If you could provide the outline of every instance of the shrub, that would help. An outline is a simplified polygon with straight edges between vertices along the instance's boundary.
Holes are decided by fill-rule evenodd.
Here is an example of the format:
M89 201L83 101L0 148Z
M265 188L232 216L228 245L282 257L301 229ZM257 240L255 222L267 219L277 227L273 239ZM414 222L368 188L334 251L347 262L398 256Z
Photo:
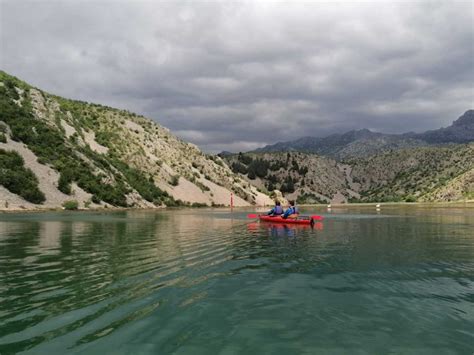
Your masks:
M233 164L232 162L231 168L234 173L238 173L245 174L249 171L247 171L247 167L239 162L234 162Z
M72 194L71 193L71 183L73 179L73 175L72 171L68 169L63 169L65 170L61 171L60 176L58 182L58 189L62 192L68 195Z
M283 184L281 186L280 191L283 193L293 193L295 190L293 181L291 177L287 177L287 178Z
M39 190L37 176L29 169L24 167L24 160L17 152L0 149L0 185L2 185L10 191L22 197L28 201L39 205L45 201L45 197L42 191Z
M271 182L268 182L267 186L267 190L270 191L271 191L275 190L275 186L273 182L269 181Z
M240 152L238 155L238 160L242 162L243 164L248 165L253 161L253 158L251 156L245 155Z
M304 176L308 171L308 167L304 166L306 167L300 167L298 171L300 175Z
M282 161L277 161L270 164L269 169L273 171L277 171L281 168L287 168L287 163Z
M300 169L298 164L296 160L293 159L292 162L292 170L296 171L300 171L298 170Z
M206 185L202 183L199 181L193 181L193 183L201 189L201 191L205 192L206 191L210 191L210 188Z
M171 177L170 185L171 184L173 186L178 186L179 184L179 180L180 176L179 175L175 175Z
M306 203L311 204L323 204L327 202L312 193L304 193L300 195L299 195L296 200L298 204L302 204Z
M74 200L67 200L69 201L65 201L62 205L66 210L77 210L79 206L79 205L78 201Z
M247 177L248 175L248 178L252 180L256 179L256 175L254 171L252 169L250 172L249 170Z
M110 148L111 146L110 141L116 139L118 139L117 134L113 132L108 132L100 131L95 135L95 139L99 144Z
M255 175L261 178L264 178L267 174L267 173L269 166L269 162L261 159L257 159L253 161L252 161L248 167L248 171L249 177L250 179L250 174Z
M205 203L204 203L195 202L191 204L191 207L199 207L197 208L204 207L210 207Z
M163 202L172 203L173 198L165 191L163 191L154 184L154 182L147 179L143 173L139 170L132 167L117 159L113 159L113 164L115 168L122 172L130 186L138 192L142 197L148 201L156 204L160 204Z

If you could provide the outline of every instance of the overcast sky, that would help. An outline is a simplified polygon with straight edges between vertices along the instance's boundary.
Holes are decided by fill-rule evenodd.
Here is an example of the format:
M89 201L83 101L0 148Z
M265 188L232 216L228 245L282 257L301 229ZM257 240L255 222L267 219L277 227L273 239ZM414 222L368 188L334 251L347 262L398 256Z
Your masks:
M434 1L414 2L348 2L334 3L312 2L195 2L187 1L160 2L154 1L47 1L1 0L0 68L40 88L58 95L126 109L142 114L169 128L176 134L210 152L249 150L263 145L310 135L317 136L363 128L390 133L426 130L448 125L465 111L473 107L474 55L473 2Z

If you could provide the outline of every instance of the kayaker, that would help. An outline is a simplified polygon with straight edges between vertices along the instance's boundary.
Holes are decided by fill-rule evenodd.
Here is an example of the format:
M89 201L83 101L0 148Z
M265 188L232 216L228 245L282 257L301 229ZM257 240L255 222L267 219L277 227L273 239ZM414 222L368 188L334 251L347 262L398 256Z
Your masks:
M276 201L275 202L275 207L270 210L267 214L267 215L272 216L279 216L279 215L283 214L283 207L282 209L281 204L278 200Z
M290 205L286 211L284 213L283 218L297 218L299 213L298 210L298 209L295 205L295 201L291 200L293 201L289 201Z

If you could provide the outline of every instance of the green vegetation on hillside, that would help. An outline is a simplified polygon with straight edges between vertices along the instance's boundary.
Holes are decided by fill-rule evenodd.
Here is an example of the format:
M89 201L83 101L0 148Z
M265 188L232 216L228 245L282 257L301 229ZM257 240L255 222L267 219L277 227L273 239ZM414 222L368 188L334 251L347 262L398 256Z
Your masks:
M224 156L235 173L243 175L253 183L262 185L270 191L277 189L286 195L290 194L300 203L320 203L329 202L338 192L349 202L411 202L441 199L446 200L468 198L472 195L474 188L468 177L459 179L474 168L474 144L462 145L454 145L419 147L395 150L364 158L359 158L339 163L334 160L315 155L295 152L279 153L242 153ZM456 185L455 191L450 187ZM347 175L344 169L349 169Z
M92 193L94 202L104 201L117 206L127 206L125 195L128 191L119 180L115 185L103 183L101 175L94 175L92 168L88 163L76 157L77 146L75 150L64 142L64 137L61 131L53 128L43 121L36 119L32 112L32 107L25 90L21 107L13 101L16 91L10 81L6 81L6 85L0 88L0 118L11 128L12 139L26 144L38 157L41 163L47 163L60 172L59 189L66 194L70 193L70 183L74 181L86 191ZM89 157L94 154L88 153Z
M156 186L153 181L153 176L148 178L140 171L132 167L117 159L113 159L113 164L116 168L122 172L130 186L136 190L144 199L157 205L162 205L160 204L165 203L170 206L175 205L176 201L165 191L163 191Z
M77 210L79 206L79 205L78 201L74 200L67 200L69 201L65 201L62 206L67 210Z
M104 202L116 206L183 205L192 205L192 202L175 201L165 190L177 193L188 186L180 177L197 186L209 205L215 204L213 183L226 188L250 203L255 202L257 194L251 190L250 183L265 193L278 190L301 203L318 203L329 202L336 196L339 201L361 202L441 200L468 198L473 195L474 145L456 145L437 147L400 149L343 162L311 154L296 152L264 153L243 153L223 156L228 165L219 157L203 154L194 146L175 137L164 128L141 116L125 111L90 103L65 99L42 92L0 70L0 141L8 146L11 140L24 143L38 158L38 162L49 166L59 172L57 189L72 196L75 184L92 195L89 202ZM24 185L30 200L41 201L40 194L31 193L38 184L31 172L25 176L31 183ZM14 181L6 179L6 184L19 191ZM85 199L76 195L80 202L85 205ZM11 175L13 170L3 170Z
M296 194L296 197L303 201L308 197L308 201L324 201L315 197L314 193L327 197L328 201L339 189L345 189L345 184L342 183L343 178L341 174L330 160L316 156L318 155L294 152L290 153L241 153L234 155L225 155L223 158L227 160L234 173L242 174L248 179L262 189L268 191L279 190L285 194Z
M299 195L297 199L297 203L300 204L324 204L326 201L318 197L314 194L310 193L304 193L300 195Z
M437 147L423 147L394 151L382 154L366 159L359 159L348 162L353 168L352 173L362 185L360 202L414 202L420 199L424 199L438 189L449 186L455 178L474 168L474 145L449 145Z
M28 201L39 205L45 201L45 197L38 187L38 180L32 171L24 166L24 160L17 152L0 149L0 185L2 185L11 192L19 195Z
M197 197L189 193L189 202L175 201L172 195L178 196L182 190L189 188L188 184L180 184L178 176L189 181L201 190L200 200L205 199L208 206L222 202L222 194L215 194L217 188L203 179L225 188L251 203L255 202L256 194L249 185L236 177L220 157L204 154L194 145L177 138L165 128L147 118L130 112L96 104L62 98L36 89L0 70L0 126L5 128L7 132L0 132L0 141L9 144L8 138L25 144L38 158L39 163L47 165L59 172L58 189L64 193L72 195L78 191L75 185L92 194L91 200L96 203L105 202L115 206L150 206L149 202L158 205L192 204ZM259 166L254 166L256 173L262 175ZM81 193L80 204L85 203Z
M115 206L128 206L126 195L132 191L127 185L137 190L143 198L153 203L160 204L166 201L173 204L174 200L165 192L156 187L153 182L136 169L115 159L109 160L89 148L75 144L76 136L67 141L63 131L57 127L50 125L46 121L35 118L29 96L29 87L17 79L0 72L0 78L4 85L0 87L0 120L4 122L10 127L12 139L26 144L36 155L40 163L49 164L61 174L58 183L58 189L66 194L71 194L71 183L76 182L78 186L93 195L92 201L96 203L103 201ZM58 99L62 109L69 111L77 124L87 128L93 127L96 116L87 111L88 104L64 99ZM24 91L21 96L15 87L20 88ZM15 100L21 100L21 105L16 104ZM103 136L102 140L107 141Z

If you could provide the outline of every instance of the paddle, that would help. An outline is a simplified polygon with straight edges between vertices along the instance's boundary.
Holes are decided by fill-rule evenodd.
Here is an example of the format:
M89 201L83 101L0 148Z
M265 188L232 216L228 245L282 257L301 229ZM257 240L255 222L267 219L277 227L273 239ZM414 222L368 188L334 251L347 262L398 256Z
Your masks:
M315 220L323 220L323 216L318 215L314 215L312 216L300 216L302 217L311 219L311 218ZM248 213L247 218L254 219L258 218L260 216L256 214L249 214Z

